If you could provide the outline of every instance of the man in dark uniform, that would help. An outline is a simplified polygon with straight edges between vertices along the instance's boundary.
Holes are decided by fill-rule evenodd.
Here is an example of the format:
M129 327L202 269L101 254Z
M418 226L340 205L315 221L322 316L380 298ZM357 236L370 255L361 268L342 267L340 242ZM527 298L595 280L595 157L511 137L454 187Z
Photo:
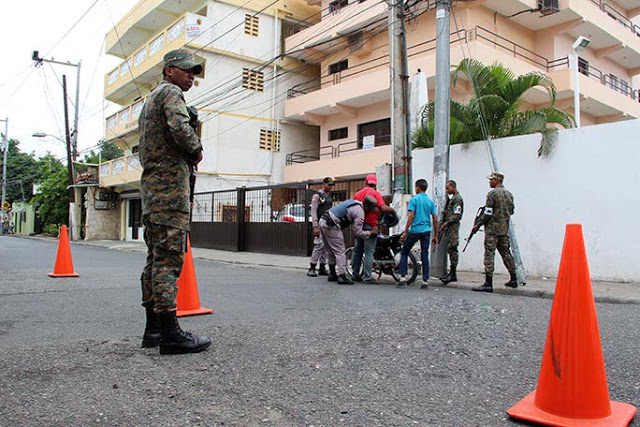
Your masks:
M314 248L311 256L310 267L307 274L309 277L326 276L329 274L325 268L326 258L324 246L319 227L318 222L322 215L333 206L333 200L330 193L331 189L335 184L334 179L330 177L324 178L322 188L312 196L310 213L312 220L314 239ZM319 268L316 274L316 267L319 262Z
M510 279L504 286L516 288L517 282L514 259L510 249L510 243L508 232L510 216L514 214L514 200L513 195L503 187L504 176L502 173L494 172L488 176L489 184L492 189L487 195L484 211L479 223L475 225L473 231L477 231L482 224L485 228L484 253L485 283L479 287L473 288L473 291L482 292L493 292L493 278L495 250L497 249L510 275Z
M191 88L194 82L194 76L202 72L202 68L187 49L179 49L167 53L164 57L163 75L164 79L149 95L139 117L140 140L139 145L140 160L142 165L141 188L143 212L144 238L148 249L146 262L142 275L142 304L145 308L147 321L142 343L142 347L160 346L160 354L194 353L205 349L212 343L208 337L195 335L182 331L176 317L177 280L182 270L187 233L190 227L189 177L191 167L195 167L202 159L202 146L200 140L192 126L183 94Z
M445 232L447 240L447 252L449 256L450 264L450 269L448 274L440 279L444 285L457 280L456 269L457 269L459 254L458 255L459 233L460 223L463 213L463 199L457 189L456 181L448 180L445 187L446 193L451 197L447 199L444 211L443 222L440 227L439 233Z

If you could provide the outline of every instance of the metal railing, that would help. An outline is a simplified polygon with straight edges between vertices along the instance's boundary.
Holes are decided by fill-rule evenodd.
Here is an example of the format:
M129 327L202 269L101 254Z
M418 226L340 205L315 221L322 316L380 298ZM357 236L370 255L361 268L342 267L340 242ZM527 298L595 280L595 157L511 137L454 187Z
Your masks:
M286 159L286 165L290 165L335 158L339 157L343 154L363 149L363 140L359 138L359 140L340 143L337 146L329 145L322 146L317 149L311 149L298 151L287 154ZM375 147L383 146L387 146L391 144L391 135L386 135L384 136L375 136Z
M611 18L615 20L626 28L632 32L637 36L640 37L640 27L632 22L632 21L619 11L609 4L604 1L600 0L589 0Z

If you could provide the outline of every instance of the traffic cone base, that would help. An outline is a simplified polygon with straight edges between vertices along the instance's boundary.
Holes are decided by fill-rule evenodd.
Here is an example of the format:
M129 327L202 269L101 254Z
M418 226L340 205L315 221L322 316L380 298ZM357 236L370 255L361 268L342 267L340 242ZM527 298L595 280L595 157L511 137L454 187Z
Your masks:
M176 299L177 303L176 317L180 317L194 315L208 314L213 313L213 309L201 307L200 303L194 264L192 254L189 237L187 237L187 251L184 256L183 268L177 282L178 290Z
M538 381L536 389L506 412L512 417L547 425L562 426L627 426L637 411L635 406L610 400L596 311L582 230L582 226L578 224L567 224L556 286Z
M53 272L47 274L48 276L56 278L65 277L79 277L78 273L74 271L73 263L72 259L67 227L63 224L60 231L59 243Z
M610 402L611 408L611 414L605 418L591 419L577 419L559 416L544 411L538 408L535 404L535 397L536 391L534 391L508 410L507 414L514 418L546 425L564 427L575 427L582 426L586 427L595 426L627 426L634 417L637 411L635 407L629 404L613 401Z

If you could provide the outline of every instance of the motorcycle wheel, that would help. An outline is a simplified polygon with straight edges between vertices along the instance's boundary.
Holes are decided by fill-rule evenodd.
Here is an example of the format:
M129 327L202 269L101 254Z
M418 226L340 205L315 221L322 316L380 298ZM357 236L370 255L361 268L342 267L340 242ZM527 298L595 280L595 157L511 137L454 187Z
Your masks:
M418 273L418 264L416 256L413 252L409 252L408 256L407 273L407 284L412 285L415 281L417 277ZM400 279L399 266L401 254L397 253L394 257L395 263L392 272L392 276L397 283Z
M352 277L354 276L352 266L352 261L354 249L354 247L351 247L346 250L345 254L347 262L346 263L347 265L346 270L347 268L347 273ZM362 271L363 266L361 264L361 270L358 275L361 277Z

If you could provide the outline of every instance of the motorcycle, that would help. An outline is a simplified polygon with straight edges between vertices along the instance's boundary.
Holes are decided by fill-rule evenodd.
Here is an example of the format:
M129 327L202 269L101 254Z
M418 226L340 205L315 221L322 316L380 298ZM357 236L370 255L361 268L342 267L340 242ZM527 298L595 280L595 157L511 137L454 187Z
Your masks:
M377 235L377 241L376 248L374 252L374 258L372 271L372 275L377 282L383 274L391 275L396 282L400 281L399 267L402 245L400 240L401 234L393 235ZM408 257L407 284L412 285L417 278L419 265L416 256L413 252L409 252ZM346 252L347 264L347 271L353 278L352 263L354 247L349 247ZM362 277L362 271L363 267L361 264L361 270L356 276Z

